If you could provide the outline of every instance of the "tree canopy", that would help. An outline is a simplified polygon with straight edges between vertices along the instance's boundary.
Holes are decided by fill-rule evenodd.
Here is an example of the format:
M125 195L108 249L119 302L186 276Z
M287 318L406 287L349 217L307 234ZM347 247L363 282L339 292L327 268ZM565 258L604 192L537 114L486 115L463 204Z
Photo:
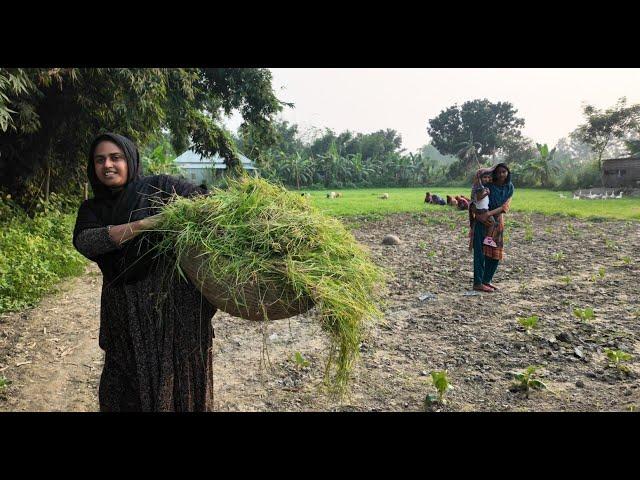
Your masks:
M627 101L625 97L621 97L614 106L604 110L600 110L593 106L588 104L583 107L583 113L587 121L578 127L572 135L576 138L590 146L597 157L599 171L602 169L602 157L607 148L616 140L622 140L629 135L638 129L640 122L640 104L627 106Z
M463 103L460 107L456 104L442 111L434 118L429 120L427 130L432 140L432 144L443 154L457 155L467 167L475 160L482 164L486 157L493 155L510 140L521 136L521 129L524 125L524 119L515 116L517 111L510 102L501 102L493 103L486 99L477 99Z
M53 183L68 184L75 180L84 180L84 167L90 142L96 135L105 131L115 131L131 138L141 147L163 129L170 132L173 149L179 153L190 147L204 155L220 153L232 168L238 164L236 149L230 135L221 125L221 116L238 109L243 118L242 129L251 128L264 144L273 141L275 133L271 124L275 115L285 104L277 99L272 89L271 74L268 69L240 68L16 68L0 70L0 187L20 197L25 195L29 181L49 168Z

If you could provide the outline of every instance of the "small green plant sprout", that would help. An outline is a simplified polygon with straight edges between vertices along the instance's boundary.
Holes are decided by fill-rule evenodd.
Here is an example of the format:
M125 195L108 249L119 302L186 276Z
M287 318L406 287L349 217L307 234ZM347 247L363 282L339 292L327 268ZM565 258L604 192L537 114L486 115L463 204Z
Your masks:
M567 287L572 281L572 280L570 276L563 276L562 278L561 276L561 280Z
M522 372L511 372L514 376L516 381L513 386L513 390L524 391L528 399L530 390L535 389L547 389L547 385L540 380L534 377L536 371L541 367L537 366L529 366Z
M3 395L5 392L6 388L11 382L4 377L0 376L0 395Z
M443 371L431 371L431 377L432 381L437 391L437 396L432 394L428 394L425 399L425 407L428 408L433 404L438 403L444 406L447 402L444 397L447 391L454 388L449 382L447 375L447 371L445 370Z
M533 230L531 225L527 225L525 226L525 230L524 241L527 242L532 242L533 240Z
M622 265L627 266L629 266L631 263L631 257L629 256L623 256L622 258L621 256Z
M563 261L565 257L565 256L564 252L556 252L552 254L553 259L557 262Z
M418 243L418 247L423 251L427 249L427 243L423 241L421 241Z
M599 267L598 272L598 277L601 279L605 278L606 272L605 267Z
M628 374L630 372L629 368L622 363L629 361L634 357L632 355L621 350L613 350L605 347L604 351L610 367L614 367L623 372Z
M296 369L299 370L305 367L309 367L309 361L304 358L302 354L298 351L297 350L293 356L293 360L296 366Z
M574 308L573 312L576 317L581 320L581 321L586 322L595 318L595 316L594 312L592 308L587 308L583 309L579 308Z
M535 315L533 315L526 318L520 318L520 317L517 319L520 324L521 325L525 328L527 335L531 334L532 329L537 329L538 325L539 317Z
M617 245L616 244L613 240L607 239L605 239L605 247L609 250L613 250L617 249Z
M435 250L428 252L427 255L429 258L433 258L437 256L437 251Z

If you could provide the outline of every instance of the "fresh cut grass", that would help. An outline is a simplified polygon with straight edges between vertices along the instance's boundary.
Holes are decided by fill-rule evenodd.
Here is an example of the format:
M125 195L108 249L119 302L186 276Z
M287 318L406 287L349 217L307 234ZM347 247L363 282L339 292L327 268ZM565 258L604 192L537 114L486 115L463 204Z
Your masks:
M331 346L325 378L336 393L345 393L351 371L358 354L365 327L381 315L377 302L384 286L385 272L371 261L368 252L338 220L321 212L304 197L258 178L243 177L238 180L229 180L227 188L213 190L210 195L191 198L177 197L163 209L157 231L163 233L163 238L156 248L175 257L175 271L181 271L180 264L184 257L193 255L194 250L202 252L205 259L204 267L211 276L225 281L225 289L240 292L245 285L255 282L267 289L273 282L286 285L299 296L313 299L322 329L330 336Z

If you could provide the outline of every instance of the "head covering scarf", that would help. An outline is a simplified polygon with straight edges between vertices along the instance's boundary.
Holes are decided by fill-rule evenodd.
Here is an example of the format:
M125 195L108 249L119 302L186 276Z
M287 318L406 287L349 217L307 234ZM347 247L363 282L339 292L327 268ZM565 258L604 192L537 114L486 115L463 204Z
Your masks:
M73 236L74 240L81 231L88 228L101 228L110 225L119 225L139 220L158 213L163 205L175 193L182 196L207 193L206 189L197 187L189 182L165 175L143 177L138 149L130 139L116 133L106 133L97 137L92 143L88 154L87 173L95 197L84 202L79 209ZM144 233L125 243L122 248L102 255L95 260L103 273L105 281L111 284L124 283L132 283L141 279L150 273L153 257L154 233ZM103 141L109 141L119 146L126 158L128 168L127 183L122 187L115 189L103 185L96 176L93 157L98 144Z

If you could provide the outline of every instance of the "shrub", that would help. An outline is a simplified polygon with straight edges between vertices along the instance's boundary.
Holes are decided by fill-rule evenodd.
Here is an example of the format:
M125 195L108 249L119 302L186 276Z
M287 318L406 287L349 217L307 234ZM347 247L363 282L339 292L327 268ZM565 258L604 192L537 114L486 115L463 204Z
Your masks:
M73 247L71 237L75 216L70 214L63 214L56 211L36 215L33 219L16 209L14 209L11 218L3 218L0 233L0 307L0 313L17 310L34 305L63 278L81 274L86 261Z

